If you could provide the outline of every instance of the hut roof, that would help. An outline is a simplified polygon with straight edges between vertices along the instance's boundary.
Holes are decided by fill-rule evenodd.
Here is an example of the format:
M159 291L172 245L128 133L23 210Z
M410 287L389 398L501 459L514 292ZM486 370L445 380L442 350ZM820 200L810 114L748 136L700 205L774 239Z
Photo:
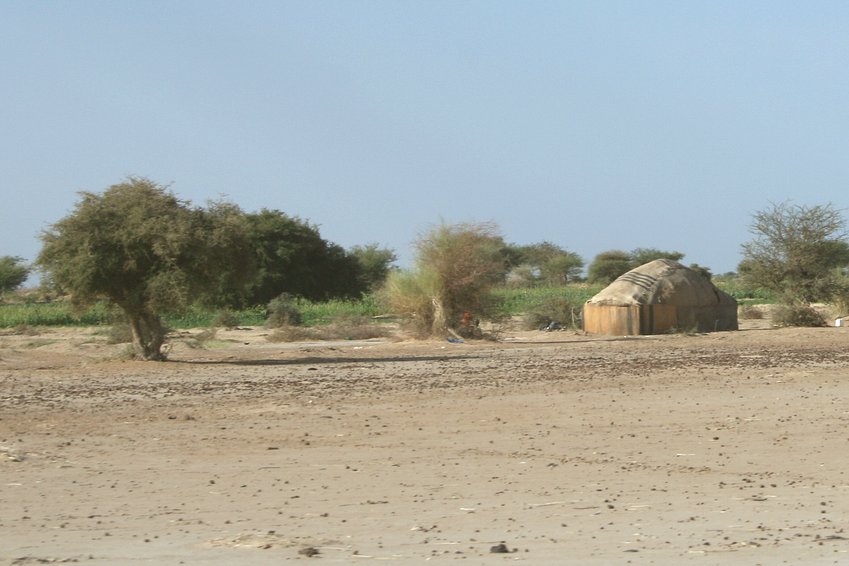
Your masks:
M666 259L658 259L636 268L621 276L603 290L589 300L587 304L604 305L664 304L679 306L704 306L737 303L732 297L720 290L701 274L677 262Z

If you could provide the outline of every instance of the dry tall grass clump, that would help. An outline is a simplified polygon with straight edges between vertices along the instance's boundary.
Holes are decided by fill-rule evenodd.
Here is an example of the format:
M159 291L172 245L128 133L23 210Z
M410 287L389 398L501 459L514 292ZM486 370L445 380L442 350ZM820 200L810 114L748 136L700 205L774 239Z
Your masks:
M271 342L289 342L331 340L366 340L376 338L384 338L392 335L392 329L383 324L375 322L365 317L343 317L329 324L311 327L283 325L273 330L266 339Z
M270 328L289 327L293 327L300 326L303 322L303 314L297 303L296 298L286 293L283 293L268 303L266 326Z
M415 271L396 271L389 274L383 290L382 295L391 310L409 317L405 326L417 336L422 337L430 335L433 329L437 309L442 307L438 304L434 304L435 298L439 296L439 287L436 273L426 268L422 268Z
M763 309L756 305L741 305L738 310L738 315L740 319L749 320L759 320L765 318Z
M392 312L409 316L419 336L444 335L453 332L463 335L473 335L477 329L476 321L487 318L492 314L495 300L491 292L494 286L504 280L506 265L502 252L505 244L493 223L466 223L449 225L443 223L419 238L416 244L417 253L413 270L391 273L384 288L384 296Z
M826 322L823 314L810 305L800 304L787 305L787 304L778 305L774 308L772 317L773 323L779 326L810 327L819 327L826 326Z

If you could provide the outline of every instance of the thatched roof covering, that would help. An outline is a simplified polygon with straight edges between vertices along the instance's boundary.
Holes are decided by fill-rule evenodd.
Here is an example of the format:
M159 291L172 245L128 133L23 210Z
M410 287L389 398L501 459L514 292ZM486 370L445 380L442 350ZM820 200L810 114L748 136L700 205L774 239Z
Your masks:
M664 259L658 259L634 269L623 275L587 302L592 305L622 306L633 305L667 304L683 307L699 307L717 305L737 305L734 298L720 290L701 274L675 261Z

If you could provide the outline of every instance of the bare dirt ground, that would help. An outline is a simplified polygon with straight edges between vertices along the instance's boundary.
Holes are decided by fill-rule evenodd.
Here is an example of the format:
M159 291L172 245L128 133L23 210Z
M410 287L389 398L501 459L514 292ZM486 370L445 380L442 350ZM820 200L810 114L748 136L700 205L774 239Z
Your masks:
M398 342L386 340L280 345L266 341L263 329L233 330L205 349L178 342L166 363L127 362L92 329L0 336L0 563L14 565L57 563L112 564L277 564L288 561L351 564L387 561L402 564L461 562L472 564L849 564L849 328L774 329L757 320L737 332L633 338L590 337L568 332L508 332L499 343Z

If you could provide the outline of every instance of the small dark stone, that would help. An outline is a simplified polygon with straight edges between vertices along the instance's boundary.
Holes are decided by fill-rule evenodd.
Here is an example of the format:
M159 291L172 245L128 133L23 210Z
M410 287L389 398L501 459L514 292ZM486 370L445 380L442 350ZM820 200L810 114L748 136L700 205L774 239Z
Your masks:
M316 556L316 555L320 554L319 550L313 547L306 547L299 550L298 553L305 556L310 557Z
M510 551L508 547L503 543L490 547L490 553L509 553Z

